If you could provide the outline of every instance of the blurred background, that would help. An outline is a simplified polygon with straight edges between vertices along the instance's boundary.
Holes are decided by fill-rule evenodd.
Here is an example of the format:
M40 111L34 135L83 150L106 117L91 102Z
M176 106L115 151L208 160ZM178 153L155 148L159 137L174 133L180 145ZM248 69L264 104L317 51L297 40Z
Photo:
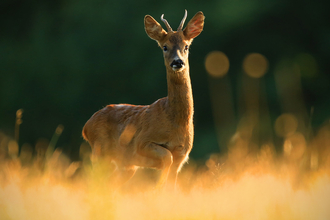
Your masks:
M208 0L203 2L186 0L158 2L153 1L59 0L38 1L2 0L0 6L0 131L7 136L15 137L16 110L22 109L19 137L19 146L26 144L33 146L42 138L50 141L53 137L58 138L57 145L74 160L79 159L79 148L82 142L81 131L84 124L94 112L111 103L150 104L156 100L167 95L166 74L161 49L145 34L143 20L145 15L149 14L159 21L162 13L174 29L178 26L184 14L184 8L188 11L187 23L197 11L202 11L206 17L204 31L194 41L190 51L190 66L195 108L195 143L190 156L195 159L205 159L212 153L224 153L239 136L252 139L256 149L266 144L271 145L278 151L282 151L283 139L296 130L308 140L322 125L329 123L330 103L330 66L328 60L330 56L330 28L327 1L267 0Z

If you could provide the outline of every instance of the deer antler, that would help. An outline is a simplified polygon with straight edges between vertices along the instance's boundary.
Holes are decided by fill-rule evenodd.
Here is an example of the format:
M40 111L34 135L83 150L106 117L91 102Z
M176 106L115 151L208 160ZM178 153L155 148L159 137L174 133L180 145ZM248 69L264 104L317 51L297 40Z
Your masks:
M166 19L162 18L164 17L164 14L162 14L161 17L161 19L165 24L168 30L168 32L172 32L173 31Z
M182 30L184 23L187 17L187 10L185 10L185 14L177 30L178 31Z

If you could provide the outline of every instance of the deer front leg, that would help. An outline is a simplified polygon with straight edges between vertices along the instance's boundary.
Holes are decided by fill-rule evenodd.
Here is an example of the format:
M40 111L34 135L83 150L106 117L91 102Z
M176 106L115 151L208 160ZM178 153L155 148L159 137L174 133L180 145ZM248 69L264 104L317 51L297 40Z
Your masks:
M167 189L170 190L175 190L176 188L177 179L178 173L179 172L181 168L183 163L185 163L186 159L186 156L177 156L173 155L173 163L170 170L167 183Z
M137 151L137 154L134 161L134 165L145 167L160 169L161 171L161 175L157 187L161 187L166 183L172 163L173 163L173 157L170 151L163 147L155 143L151 142L139 147Z

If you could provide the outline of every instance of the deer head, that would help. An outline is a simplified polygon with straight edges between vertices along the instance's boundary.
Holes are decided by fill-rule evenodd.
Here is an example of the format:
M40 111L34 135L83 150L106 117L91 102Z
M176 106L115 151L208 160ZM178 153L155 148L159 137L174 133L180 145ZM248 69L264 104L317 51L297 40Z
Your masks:
M145 28L146 32L151 39L155 40L158 44L163 50L164 59L166 68L175 71L173 72L183 71L188 65L188 55L189 47L192 42L192 40L196 37L202 32L204 24L204 16L202 12L198 12L189 22L184 30L182 30L185 21L187 16L187 11L185 11L185 14L177 30L178 31L173 31L168 22L163 17L164 15L161 16L161 20L166 24L167 30L166 32L157 21L150 15L146 15L144 19Z

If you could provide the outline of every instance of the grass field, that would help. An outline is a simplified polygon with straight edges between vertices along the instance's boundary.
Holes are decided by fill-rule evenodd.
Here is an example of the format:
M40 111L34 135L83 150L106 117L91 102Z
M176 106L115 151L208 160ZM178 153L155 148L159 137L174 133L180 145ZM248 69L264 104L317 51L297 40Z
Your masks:
M89 147L85 143L81 147L82 162L71 162L60 150L50 151L40 143L37 153L34 157L28 147L23 147L19 156L15 143L2 134L1 139L2 149L0 171L0 215L2 220L17 220L60 219L67 220L80 219L84 220L113 219L288 219L318 219L322 220L330 218L330 161L328 152L330 145L330 128L324 127L308 147L305 143L293 138L290 143L291 147L279 155L275 153L271 146L263 146L260 150L252 152L247 150L246 143L243 139L237 141L226 154L222 155L213 154L204 164L198 164L192 160L183 169L179 176L178 189L174 192L163 190L154 189L157 178L158 172L153 170L145 169L140 170L134 178L119 190L112 190L110 183L112 165L104 161L100 161L91 170L89 158ZM323 144L326 151L320 152L318 144Z

